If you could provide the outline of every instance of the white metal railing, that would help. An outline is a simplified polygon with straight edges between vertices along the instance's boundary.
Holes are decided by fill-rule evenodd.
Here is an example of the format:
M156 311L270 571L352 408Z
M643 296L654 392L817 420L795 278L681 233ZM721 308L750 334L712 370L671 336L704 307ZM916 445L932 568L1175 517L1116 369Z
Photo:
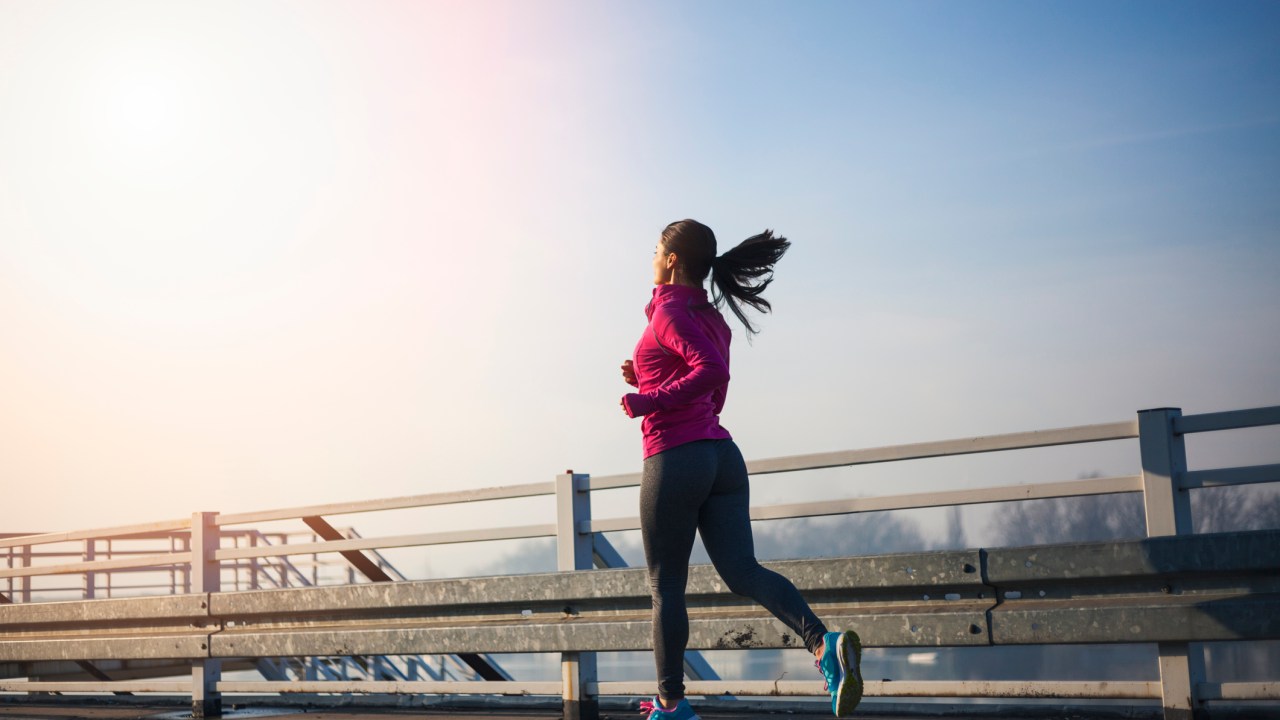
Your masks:
M640 528L638 517L592 519L590 492L639 486L639 473L597 477L568 473L548 482L231 514L199 513L188 519L102 529L0 538L0 549L9 548L9 567L0 569L0 579L22 579L28 597L31 577L182 565L219 567L223 562L340 552L345 555L385 548L556 536L560 570L590 569L593 535ZM1280 406L1185 416L1177 408L1142 411L1135 420L1065 428L764 459L748 462L748 473L757 475L1138 438L1143 473L1136 475L756 507L750 512L753 520L761 520L1123 493L1143 493L1148 535L1191 533L1188 490L1280 481L1280 464L1187 471L1183 435L1280 424ZM221 547L218 538L229 527L243 524L550 495L557 496L556 522L507 527L243 547ZM1161 682L974 682L868 683L867 696L1133 698L1164 698L1166 709L1218 699L1280 699L1278 683L1205 683L1198 649L1185 643L1160 644ZM590 653L565 653L565 683L327 682L317 691L315 683L238 683L211 681L205 668L200 681L186 685L196 699L214 689L231 693L246 688L276 692L342 692L553 693L575 698L595 694L634 694L641 686L635 683L597 682ZM37 545L127 537L156 532L188 533L190 550L97 561L90 545L82 562L46 566L32 562L31 548ZM820 695L815 683L693 682L689 694ZM128 683L80 683L77 688L130 690ZM218 591L217 575L196 583L195 591ZM0 690L41 690L34 684L0 683Z
M189 593L189 534L171 530L163 532L132 533L126 536L84 538L81 545L96 544L91 556L102 559L72 563L63 562L40 563L41 559L85 558L91 554L85 550L35 550L34 545L12 546L0 550L0 569L6 568L0 578L9 584L7 590L0 588L0 598L8 594L23 596L24 588L14 586L25 578L84 575L106 583L97 587L86 582L73 586L43 585L38 592L47 598L59 593L75 592L83 599L95 598L94 589L103 590L108 598L121 591L151 590L174 594ZM261 585L280 587L316 584L321 571L341 570L340 579L348 583L356 582L353 567L342 558L332 561L314 553L310 562L286 558L303 553L291 550L267 561L231 562L222 564L222 570L231 572L231 583L237 590L243 584L254 590ZM302 545L293 538L306 537L311 544L320 539L315 532L264 532L254 529L223 530L222 540L230 540L236 549L245 541L251 546L281 547ZM169 582L120 584L112 581L122 575L153 576L158 572L168 572ZM371 553L380 568L397 580L407 579L375 551ZM60 538L66 534L43 533L35 535L0 534L0 539L21 538L27 539ZM170 552L160 553L153 547L134 549L121 546L126 543L169 544ZM353 528L343 528L342 535L352 538L361 537ZM65 539L49 541L44 546L66 544ZM35 594L34 590L24 590L27 597ZM128 530L151 526L128 526ZM303 569L310 568L311 579Z

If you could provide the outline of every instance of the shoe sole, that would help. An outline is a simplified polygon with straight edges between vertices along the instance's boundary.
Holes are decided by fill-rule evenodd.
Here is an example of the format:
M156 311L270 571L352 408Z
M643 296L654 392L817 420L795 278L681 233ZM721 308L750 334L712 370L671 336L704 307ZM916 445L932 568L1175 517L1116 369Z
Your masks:
M842 672L842 680L837 692L835 716L840 717L851 715L863 696L863 681L860 668L861 650L860 638L853 630L843 632L838 643L837 656Z

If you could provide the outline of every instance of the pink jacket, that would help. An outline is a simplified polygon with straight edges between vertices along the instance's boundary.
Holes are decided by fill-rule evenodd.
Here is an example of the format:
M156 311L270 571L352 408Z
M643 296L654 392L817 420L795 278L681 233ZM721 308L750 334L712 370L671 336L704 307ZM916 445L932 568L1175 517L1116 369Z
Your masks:
M642 417L644 458L682 444L702 439L727 439L732 436L720 425L718 416L724 407L729 379L729 350L731 331L718 310L708 302L706 289L675 285L661 285L654 288L652 301L645 308L649 323L635 348L633 360L638 392L625 395L622 402L629 417Z

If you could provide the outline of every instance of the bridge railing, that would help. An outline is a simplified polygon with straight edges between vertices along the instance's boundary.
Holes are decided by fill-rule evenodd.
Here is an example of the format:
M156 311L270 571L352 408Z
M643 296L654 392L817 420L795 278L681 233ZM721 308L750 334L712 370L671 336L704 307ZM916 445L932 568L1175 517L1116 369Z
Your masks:
M90 599L134 596L152 594L181 594L190 592L190 564L151 565L159 547L168 546L167 553L187 557L190 552L189 532L169 531L98 537L74 541L79 547L60 549L67 541L0 548L0 569L33 568L29 574L11 574L2 580L7 587L0 587L0 602L33 602L39 595L42 600ZM229 585L235 589L254 589L357 582L355 567L341 557L332 562L316 552L307 560L292 554L261 562L257 558L220 563L223 574L230 574ZM300 544L299 537L312 544L321 539L314 531L296 532L265 532L254 529L233 529L220 532L222 545L234 548L294 544ZM110 567L79 573L54 574L60 563L83 568L83 563L140 558L147 564L134 567ZM37 577L46 579L71 578L66 585L46 584L34 589L28 579ZM407 579L379 555L374 553L376 564L398 580ZM341 528L342 536L350 538L360 537L355 528ZM31 534L0 534L0 540L19 537L30 538Z
M130 568L190 566L192 594L207 594L198 625L209 621L209 608L221 602L221 563L336 551L373 580L378 570L364 550L549 536L557 537L557 567L562 571L587 571L609 553L601 533L639 528L639 518L592 519L591 492L639 485L639 474L596 477L568 472L549 482L233 514L195 513L192 518L131 526L0 539L0 549L10 548L10 567L0 570L0 579L20 578L29 592L31 578L42 575L95 573ZM1192 433L1280 424L1280 406L1183 417L1178 409L1142 410L1133 421L759 460L747 464L753 475L1138 438L1143 473L1138 475L758 507L750 513L757 520L1119 493L1143 493L1148 536L1191 534L1189 491L1197 488L1280 481L1280 464L1188 471L1183 436ZM506 527L366 538L344 538L328 524L327 516L552 495L556 498L555 522ZM1280 692L1272 685L1224 691L1204 684L1203 660L1194 636L1160 641L1160 694L1169 717L1191 712L1204 700L1236 693L1280 700ZM98 561L90 544L80 562L55 565L32 564L27 557L14 567L12 548L108 538L124 538L157 532L186 533L189 539L184 550ZM631 692L640 685L597 682L594 648L590 644L562 648L563 683L500 683L503 692L560 692L572 714L591 714L597 693ZM1133 697L1151 690L1128 682L1067 687L1059 683L960 682L931 687L940 696L1043 697L1047 691L1070 697ZM280 546L222 548L221 537L232 526L299 518L326 540ZM188 684L197 714L218 712L220 692L238 691L243 684L222 682L208 636L193 662L193 681ZM435 690L394 690L383 684L346 684L333 692L495 692L496 683L450 683ZM5 620L15 608L0 608L0 661L22 642L23 626ZM691 695L703 690L748 695L760 689L747 682L701 687L690 686ZM869 686L867 695L911 696L907 683ZM107 691L136 690L116 683L80 683L74 687ZM289 688L272 683L273 692L307 691L300 683ZM813 683L798 683L804 694L820 694ZM21 683L4 683L2 690L22 689ZM980 626L975 635L989 635L989 623ZM933 645L956 644L938 639ZM847 602L868 602L852 596Z

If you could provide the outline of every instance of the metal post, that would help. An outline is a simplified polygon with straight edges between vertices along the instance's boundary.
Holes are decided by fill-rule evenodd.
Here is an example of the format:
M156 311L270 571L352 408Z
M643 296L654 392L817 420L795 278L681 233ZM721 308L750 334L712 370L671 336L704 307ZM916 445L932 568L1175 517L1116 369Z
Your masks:
M281 556L274 559L278 567L279 582L278 587L283 588L288 586L288 556ZM289 536L286 534L282 533L277 535L279 545L287 545Z
M82 591L83 599L87 600L91 600L95 598L95 592L96 580L94 571L87 571L83 574L82 585ZM84 541L84 549L83 556L84 562L93 562L96 558L96 540L91 538Z
M241 560L236 560L231 563L232 577L231 590L237 592L241 590L240 577L240 570ZM240 548L240 536L237 534L230 534L232 548Z
M557 567L558 571L579 571L593 569L591 533L579 532L579 524L591 520L589 485L589 474L574 474L571 469L556 477ZM587 690L597 682L597 660L595 652L567 652L561 654L564 711L563 720L599 720L598 698Z
M111 571L107 571L105 574L105 587L106 595L108 599L112 597L112 579L113 575ZM114 557L113 552L113 541L110 537L105 540L106 544L106 551L107 559L111 559Z
M20 590L21 603L31 603L33 577L29 576L25 576L20 579L21 592ZM32 554L32 548L30 544L22 546L21 559L21 567L28 568L31 566Z
M190 594L192 591L192 575L194 563L190 563L182 570L183 584L183 594ZM190 535L181 538L184 552L192 552L193 543Z
M1146 523L1149 537L1192 534L1190 501L1188 492L1177 487L1179 475L1187 470L1184 437L1173 433L1173 419L1182 415L1177 407L1139 411L1139 436L1143 480Z
M219 530L216 521L217 512L198 512L193 514L190 546L192 550L191 574L192 592L210 594L219 592L221 588L221 574L220 563L214 556L220 545ZM222 716L221 697L216 687L221 675L221 660L210 657L192 661L192 718L218 717ZM206 608L210 598L206 598ZM206 642L205 649L209 649Z
M169 565L170 595L177 595L177 568L173 565ZM169 535L169 552L172 553L176 552L177 544L174 535Z
M1138 412L1139 437L1144 493L1145 518L1149 537L1193 534L1189 492L1178 485L1180 475L1187 470L1184 438L1173 431L1173 419L1182 415L1179 408L1160 408ZM1196 686L1205 679L1204 649L1201 643L1158 643L1164 720L1190 720L1204 715L1195 695Z
M250 559L250 590L256 590L260 589L259 578L260 563L259 559L255 557ZM257 547L258 543L258 536L256 531L250 531L248 537L250 547Z

